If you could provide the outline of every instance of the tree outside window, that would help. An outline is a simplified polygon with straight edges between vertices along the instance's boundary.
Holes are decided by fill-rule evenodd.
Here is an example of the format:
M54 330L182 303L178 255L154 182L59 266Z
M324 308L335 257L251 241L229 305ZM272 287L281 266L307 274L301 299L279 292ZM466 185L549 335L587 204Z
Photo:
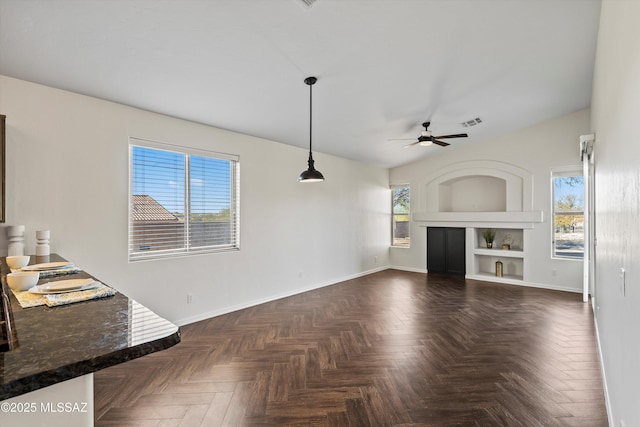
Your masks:
M553 257L582 259L584 254L584 177L575 173L571 174L554 175L553 180Z
M409 227L410 221L410 190L409 186L400 186L392 188L392 246L405 247L409 247L410 245Z

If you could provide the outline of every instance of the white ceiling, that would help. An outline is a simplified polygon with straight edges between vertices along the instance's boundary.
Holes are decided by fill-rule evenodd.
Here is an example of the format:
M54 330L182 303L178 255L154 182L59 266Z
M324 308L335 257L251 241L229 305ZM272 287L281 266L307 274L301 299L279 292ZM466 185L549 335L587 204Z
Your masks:
M276 141L308 148L309 88L303 81L308 75L319 78L313 89L313 150L388 167L399 165L445 150L453 150L589 106L600 5L600 0L318 0L310 7L297 0L0 0L0 74L27 80ZM388 139L417 138L426 119L431 119L434 134L469 132L470 138L451 140L451 147L402 147L408 142ZM479 116L484 123L465 129L459 123Z

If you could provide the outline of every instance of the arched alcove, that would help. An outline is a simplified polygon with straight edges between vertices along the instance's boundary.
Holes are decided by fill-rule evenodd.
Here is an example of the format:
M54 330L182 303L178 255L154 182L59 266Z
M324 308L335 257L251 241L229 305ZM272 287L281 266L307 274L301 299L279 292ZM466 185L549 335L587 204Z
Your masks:
M439 212L505 212L507 209L507 180L493 176L479 175L472 175L453 178L439 184L438 192L439 202Z
M526 212L532 209L532 176L530 172L516 166L501 162L486 160L477 160L452 164L434 172L426 181L422 212L440 212L444 213L465 212Z

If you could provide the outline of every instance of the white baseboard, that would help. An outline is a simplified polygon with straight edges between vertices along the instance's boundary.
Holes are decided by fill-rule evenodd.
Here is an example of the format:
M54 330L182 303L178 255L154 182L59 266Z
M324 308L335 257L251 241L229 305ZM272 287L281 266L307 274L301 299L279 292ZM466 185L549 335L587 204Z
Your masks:
M538 283L515 280L491 280L483 276L465 275L465 279L495 283L511 284L512 285L530 287L553 290L577 293L582 293L582 289L579 289ZM388 268L397 270L427 274L429 272L425 269L422 269L409 267L397 266L392 265Z
M576 293L582 293L582 289L545 284L540 283L523 281L519 280L499 279L493 280L489 277L485 276L465 275L465 279L495 283L499 283L512 285L529 287L552 290L562 291Z
M279 294L275 294L268 297L255 300L240 304L198 314L173 321L177 326L182 326L236 311L298 294L364 276L389 269L411 272L427 274L428 270L418 268L390 265L392 266L385 266L338 278L329 281L314 284L288 292ZM523 286L570 292L579 293L583 291L578 289L550 285L528 282L523 282L519 283L509 283L518 286ZM474 280L480 280L474 277L468 278Z
M531 282L524 282L521 284L517 284L517 285L537 288L560 291L576 293L582 293L582 289L578 289L574 288L558 286Z
M614 418L612 413L612 409L611 405L610 396L607 384L607 380L604 363L602 350L600 337L598 325L596 314L597 307L596 302L594 298L592 298L592 310L594 317L594 322L597 344L601 374L602 375L603 389L605 397L605 402L608 418L609 426L614 426Z
M345 281L350 280L388 269L388 266L384 266L351 275L324 282L318 283L302 288L297 289L293 291L274 295L240 304L198 314L173 321L174 325L182 326L225 314L273 301L302 293L339 283Z
M419 273L423 273L425 274L429 272L425 269L421 269L417 268L400 266L396 266L392 265L387 268L392 269L403 271L414 272Z

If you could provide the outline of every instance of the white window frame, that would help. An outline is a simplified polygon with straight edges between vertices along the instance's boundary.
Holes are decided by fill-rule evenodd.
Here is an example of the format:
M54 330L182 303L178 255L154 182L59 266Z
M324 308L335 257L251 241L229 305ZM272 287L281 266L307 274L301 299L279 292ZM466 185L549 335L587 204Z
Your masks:
M395 234L395 219L396 215L401 215L394 213L394 193L396 189L403 188L409 188L409 200L411 196L411 188L409 184L400 184L396 185L391 185L391 196L390 200L391 208L391 247L396 248L411 248L410 228L411 220L410 222L411 214L411 201L409 201L409 212L405 213L409 218L408 225L408 235L407 237L408 241L407 245L401 245L395 244L396 237Z
M555 188L555 178L569 177L574 176L583 178L583 168L580 164L574 166L570 166L555 168L551 170L550 184L551 188L551 199L550 203L551 207L550 223L551 241L551 259L561 260L576 261L582 262L584 258L584 247L583 249L582 256L578 257L566 256L556 254L556 243L555 220L557 214L555 204L556 199ZM560 215L581 215L585 217L584 206L582 211L576 211L568 212L564 214L560 213ZM585 199L583 193L583 204Z
M187 256L206 253L235 251L240 249L240 159L238 155L216 152L137 138L129 137L129 176L128 183L129 187L128 216L128 258L130 262L143 260L162 259L172 257ZM134 250L133 223L133 147L138 147L174 153L185 156L184 200L185 206L184 217L184 247L172 249L163 249L148 251ZM231 239L230 244L190 247L189 241L190 228L189 224L190 204L189 196L190 192L189 161L191 156L195 156L230 162L231 186L229 198L230 212L230 227Z

